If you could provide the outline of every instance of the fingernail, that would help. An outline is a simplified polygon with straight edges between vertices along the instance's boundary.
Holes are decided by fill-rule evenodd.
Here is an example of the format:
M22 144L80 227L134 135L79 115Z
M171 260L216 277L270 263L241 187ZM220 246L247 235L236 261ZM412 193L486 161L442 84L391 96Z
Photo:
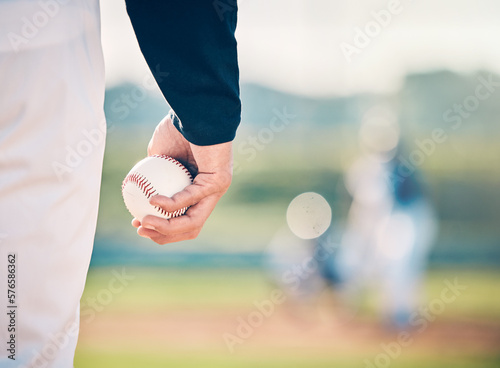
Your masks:
M147 229L154 230L156 230L154 226L152 225L147 224L143 224L142 226Z

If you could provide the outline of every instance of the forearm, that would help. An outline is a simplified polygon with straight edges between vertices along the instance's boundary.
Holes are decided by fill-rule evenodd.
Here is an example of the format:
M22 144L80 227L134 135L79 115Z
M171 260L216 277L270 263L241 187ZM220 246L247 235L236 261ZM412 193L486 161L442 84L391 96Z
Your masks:
M189 1L181 0L159 1L127 0L127 9L143 54L154 75L156 70L161 70L162 76L155 75L158 84L164 96L180 120L173 123L189 142L201 146L217 144L232 141L240 122L241 108L239 93L239 74L237 56L237 48L235 36L237 10L235 4L233 10L221 17L210 0L199 0Z

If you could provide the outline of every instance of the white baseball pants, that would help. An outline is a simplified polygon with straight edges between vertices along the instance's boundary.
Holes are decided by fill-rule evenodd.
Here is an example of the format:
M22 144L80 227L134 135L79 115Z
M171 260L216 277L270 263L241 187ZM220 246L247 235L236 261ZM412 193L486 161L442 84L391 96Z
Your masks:
M65 368L72 367L79 326L79 303L83 290L91 254L96 224L106 126L103 111L104 89L104 70L100 39L99 0L0 0L0 368L37 367Z

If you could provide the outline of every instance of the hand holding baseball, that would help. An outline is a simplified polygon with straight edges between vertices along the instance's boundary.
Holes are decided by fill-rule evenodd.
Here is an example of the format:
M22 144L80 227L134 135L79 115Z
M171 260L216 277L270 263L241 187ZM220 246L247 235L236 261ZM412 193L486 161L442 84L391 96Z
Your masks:
M171 116L167 115L158 125L149 144L148 155L167 155L175 158L188 168L195 178L192 184L170 198L165 196L157 195L150 199L150 203L154 206L158 206L169 213L184 207L190 207L185 215L169 219L164 219L154 216L145 216L142 223L136 219L132 220L132 225L137 228L137 232L140 236L147 237L159 244L164 244L196 238L217 203L230 186L232 177L232 142L225 143L209 146L198 146L188 142L172 123Z

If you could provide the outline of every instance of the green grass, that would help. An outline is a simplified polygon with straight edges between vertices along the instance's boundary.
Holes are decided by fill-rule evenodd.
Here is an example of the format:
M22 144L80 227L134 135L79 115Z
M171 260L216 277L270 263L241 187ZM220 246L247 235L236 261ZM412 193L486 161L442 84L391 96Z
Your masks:
M185 346L180 343L170 346L168 340L157 341L154 336L142 335L128 336L121 331L115 338L105 342L97 336L85 336L77 350L75 368L108 368L169 367L182 368L201 367L214 368L239 367L279 368L284 367L330 368L339 367L344 368L365 367L364 359L372 361L382 352L380 343L394 341L391 337L383 336L368 343L361 338L350 342L347 349L334 345L302 346L299 337L294 345L281 345L279 341L273 341L271 345L260 343L243 344L232 354L225 348L219 335L214 335L207 345L189 344ZM177 270L126 268L125 274L134 278L104 306L93 323L102 323L107 320L122 321L120 325L126 327L129 321L140 321L147 316L171 316L180 312L182 317L194 321L229 314L228 320L233 320L238 315L243 316L254 309L252 303L269 297L272 288L260 271L244 270ZM428 301L439 298L447 280L452 282L456 277L461 285L466 285L467 289L438 316L438 325L443 322L448 326L464 321L500 325L500 283L500 271L483 269L479 270L446 269L430 271L426 278L425 287ZM390 367L413 368L441 368L445 367L464 368L491 368L500 366L500 357L497 350L478 351L456 347L452 341L444 349L420 342L426 339L426 333L414 335L416 343L402 350L401 355L391 361ZM104 290L109 290L110 281L115 277L112 268L91 269L84 295L82 308L86 308L85 299L97 297ZM359 319L373 323L376 313L365 309ZM197 338L196 327L186 326L191 329L190 338ZM176 330L163 332L170 336L175 335ZM122 273L121 267L114 270Z
M455 301L447 305L444 317L449 319L464 318L469 318L500 321L500 271L496 270L469 270L451 269L431 272L427 278L426 288L427 298L430 300L440 297L442 290L446 287L445 280L452 282L456 278L459 284L467 287Z
M166 270L158 268L143 269L139 268L125 268L125 274L134 277L121 293L116 295L116 302L109 306L110 310L116 309L134 311L140 306L153 309L170 307L172 308L192 306L218 308L245 306L257 299L266 297L273 286L266 279L263 273L257 270ZM425 284L425 293L428 300L440 298L440 294L446 286L445 280L452 282L456 277L459 283L467 287L455 302L447 304L445 317L454 318L459 316L473 318L500 319L500 270L473 270L451 269L449 270L433 270L428 273ZM118 267L114 269L92 269L89 275L83 299L97 295L101 289L106 289L108 284L114 277L113 270L121 272L122 268Z
M146 354L139 352L80 350L76 356L75 368L84 368L88 367L97 368L149 368L182 367L189 368L193 367L200 368L291 368L353 368L366 367L358 354L349 355L336 353L325 356L297 357L296 354L284 354L280 356L254 356L248 355L242 356L223 354L212 354L208 352L181 352L167 351L163 353L155 352ZM475 356L446 357L442 354L434 353L427 356L407 356L403 355L391 362L390 367L395 368L498 368L500 361L500 356L473 357Z
M200 309L245 306L253 300L267 293L268 284L260 273L253 271L240 271L236 270L214 271L189 270L135 269L126 269L125 273L134 279L124 288L123 292L117 293L113 303L108 306L109 311L126 311L133 312L139 309L148 312L170 308L185 308L194 306ZM89 275L83 300L99 294L100 290L106 289L108 284L114 277L112 268L102 270L92 270ZM115 270L121 272L121 267Z

